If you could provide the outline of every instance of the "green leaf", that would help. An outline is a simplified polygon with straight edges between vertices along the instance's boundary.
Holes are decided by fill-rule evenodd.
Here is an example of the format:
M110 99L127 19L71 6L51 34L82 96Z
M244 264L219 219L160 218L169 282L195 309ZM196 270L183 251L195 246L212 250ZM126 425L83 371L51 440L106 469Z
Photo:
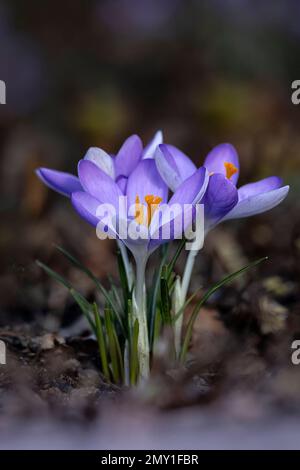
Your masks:
M182 364L185 360L188 348L192 335L193 326L200 309L213 293L214 293L221 287L226 284L230 282L243 273L256 266L262 262L268 259L268 257L264 257L251 263L245 267L227 276L217 283L210 289L206 293L200 301L196 305L191 315L188 323L187 328L182 347L180 355L180 361Z
M107 291L94 274L87 268L76 258L65 249L57 245L55 245L58 250L76 267L87 275L91 279L92 279L98 289L102 294L112 309L116 316L123 331L124 326L117 307L115 303Z
M120 374L118 360L118 353L115 340L115 328L111 318L111 313L109 308L105 308L104 314L104 318L105 324L108 340L108 346L110 355L112 372L113 378L115 383L120 383Z
M127 313L128 325L129 339L130 339L132 335L133 323L134 325L133 315L132 300L130 299L128 299L127 305L127 309L128 315Z
M160 282L161 300L161 307L162 321L164 325L172 325L171 306L170 295L168 281L168 271L166 266L165 266L162 273Z
M152 345L152 350L154 350L155 344L158 339L160 335L161 329L162 320L161 319L161 313L159 309L157 308L156 310L154 326L153 340Z
M72 286L69 282L69 281L59 274L40 261L38 260L36 260L36 264L46 272L49 276L53 278L58 282L65 286L67 289L71 289L72 287Z
M70 293L80 308L82 312L86 318L91 328L95 335L96 333L96 326L91 317L92 307L92 305L77 291L73 288L70 288Z
M184 311L186 308L197 295L200 291L203 288L201 287L195 291L185 302L183 306L177 311L173 317L173 323L175 323L178 319L184 312Z
M71 284L62 276L53 270L43 263L37 260L36 262L38 266L44 270L48 275L67 288L74 299L79 306L81 310L86 317L92 329L95 334L95 325L91 317L92 306L77 290L73 288Z
M117 257L119 272L120 280L122 288L124 301L124 304L127 308L127 299L128 299L130 295L129 294L130 292L125 267L122 255L121 256L121 252L118 248L117 253Z
M130 366L130 382L132 385L136 385L138 377L139 371L138 349L138 345L139 327L138 319L136 319L133 326L133 332L131 342Z
M96 303L94 303L93 306L94 310L94 314L96 329L96 334L99 350L101 361L103 373L105 377L109 382L110 380L110 376L108 364L107 352L107 348L105 338L103 331L103 329L101 317L99 313L98 308Z
M186 240L184 237L180 242L178 247L172 259L168 265L167 270L167 276L168 280L170 280L173 270L178 259L185 245L186 241Z
M117 354L118 362L119 369L122 381L124 383L125 378L124 363L124 359L122 354L120 345L118 337L116 331L115 327L113 330L113 333L115 344Z

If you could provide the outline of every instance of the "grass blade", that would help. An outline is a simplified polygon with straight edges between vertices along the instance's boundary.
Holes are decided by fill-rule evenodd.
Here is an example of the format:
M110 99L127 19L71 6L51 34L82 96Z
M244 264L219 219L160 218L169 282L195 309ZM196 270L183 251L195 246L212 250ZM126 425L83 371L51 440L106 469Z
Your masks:
M178 319L184 312L184 311L186 308L197 295L202 289L202 286L196 290L185 302L183 306L177 311L173 317L173 322L175 323Z
M171 325L172 323L171 308L170 295L168 281L168 271L166 265L163 269L163 270L160 282L161 298L161 305L162 321L164 325Z
M210 296L215 292L221 287L226 284L230 282L240 275L264 261L268 259L268 257L264 257L251 263L245 267L227 276L217 283L210 289L206 293L200 301L196 305L192 313L188 323L187 328L182 347L180 355L180 361L182 364L185 360L188 348L192 335L193 326L200 309Z
M122 288L124 301L124 302L125 307L127 303L127 299L129 298L129 293L130 291L124 263L121 253L120 249L118 249L117 252L117 257L118 265L120 280Z
M72 287L72 285L62 276L56 272L40 261L38 260L36 260L36 264L46 272L49 276L53 278L58 282L65 286L67 289L71 289Z
M168 265L167 270L167 275L168 281L170 280L172 272L177 261L183 249L186 242L186 240L184 237L180 242L180 243L172 259Z
M109 382L110 380L110 375L109 371L107 354L105 336L104 337L102 322L101 317L99 313L98 308L96 303L94 303L93 306L94 315L96 328L96 334L98 345L101 361L103 373L105 377Z
M36 262L39 267L45 271L48 275L67 288L74 299L87 319L94 333L96 333L95 325L91 317L92 305L75 289L74 289L72 285L62 276L53 270L43 263L37 260Z
M87 268L76 258L65 249L57 245L55 245L58 250L76 267L87 275L91 279L92 279L98 289L102 294L107 302L110 306L114 312L119 322L123 331L124 327L118 309L116 305L107 291L94 274Z
M138 319L136 319L134 323L131 342L130 368L130 382L132 385L136 385L138 377L139 370L138 351L138 346L139 326Z
M82 312L86 318L91 328L95 335L96 335L96 326L94 322L91 317L92 307L92 305L78 292L73 288L70 288L70 293L80 308Z
M106 331L108 339L108 345L110 356L111 362L111 366L113 378L115 383L119 383L120 381L120 373L118 363L118 354L115 341L115 335L114 333L115 329L111 319L111 313L109 308L105 308L104 315L104 319Z

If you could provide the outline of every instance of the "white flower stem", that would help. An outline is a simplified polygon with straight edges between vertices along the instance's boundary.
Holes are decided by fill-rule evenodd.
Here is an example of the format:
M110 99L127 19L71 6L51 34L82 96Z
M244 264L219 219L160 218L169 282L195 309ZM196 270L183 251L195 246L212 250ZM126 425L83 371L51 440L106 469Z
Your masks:
M138 256L135 258L136 262L136 270L135 299L135 314L138 319L139 325L139 332L138 345L139 357L140 377L142 380L148 378L150 370L149 357L150 353L149 348L149 343L147 319L146 308L146 300L145 277L145 271L147 260L147 256Z
M176 315L180 310L183 304L182 303L182 289L180 280L179 275L176 279L175 283L175 287L173 292L172 301L173 311L174 311ZM176 358L178 358L180 353L181 341L182 328L183 318L183 311L182 314L175 320L174 331L174 338Z
M118 245L123 261L126 275L129 289L131 289L133 284L133 277L132 266L129 260L128 255L127 249L123 242L119 240L117 240Z
M183 276L182 281L182 288L181 292L182 298L182 306L184 305L188 291L190 283L192 273L196 257L198 254L200 250L199 245L197 241L194 241L196 249L193 249L193 244L190 251L189 252L185 267Z

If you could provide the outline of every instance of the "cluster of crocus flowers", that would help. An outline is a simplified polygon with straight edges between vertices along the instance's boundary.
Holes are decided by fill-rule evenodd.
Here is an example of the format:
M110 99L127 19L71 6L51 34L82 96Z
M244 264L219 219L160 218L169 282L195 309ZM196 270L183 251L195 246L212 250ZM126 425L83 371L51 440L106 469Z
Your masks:
M236 149L230 144L226 143L214 147L205 158L203 164L209 174L209 180L207 188L201 202L204 206L205 218L205 234L221 222L226 220L247 217L267 211L278 205L288 194L289 186L283 186L281 177L273 176L236 188L240 172L239 159ZM156 150L155 157L158 170L165 182L173 191L192 174L197 171L195 164L181 151L172 145L160 144ZM186 296L197 251L199 249L190 251L183 276L181 291L181 301L183 304Z
M288 192L289 186L282 186L282 180L275 176L237 188L239 173L239 161L237 153L233 146L229 144L218 145L207 155L202 166L198 168L185 154L175 147L163 143L162 134L159 130L144 149L141 139L135 135L128 138L115 156L110 154L99 148L90 148L78 165L78 177L70 174L42 168L37 170L37 174L43 182L56 191L71 198L73 206L80 216L102 233L107 232L118 240L125 264L128 278L131 274L131 265L128 260L127 249L131 251L136 263L136 272L135 279L130 279L129 285L134 283L134 296L135 314L140 323L139 338L140 366L142 375L147 376L149 369L149 349L145 300L145 269L149 255L163 243L182 237L183 233L192 226L195 215L194 209L200 202L204 207L204 228L205 234L222 221L229 219L254 215L273 208L283 200ZM198 248L190 251L180 290L181 302L183 306L195 258ZM100 209L106 206L115 216L104 223ZM172 225L168 238L160 236L165 225ZM126 237L122 236L120 226L126 227ZM175 206L180 209L178 213L169 209Z

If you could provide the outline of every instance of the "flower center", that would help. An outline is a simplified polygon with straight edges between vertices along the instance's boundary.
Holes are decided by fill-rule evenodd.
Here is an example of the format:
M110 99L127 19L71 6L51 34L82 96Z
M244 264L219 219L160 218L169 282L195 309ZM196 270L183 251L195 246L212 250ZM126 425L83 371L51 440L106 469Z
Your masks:
M226 171L226 177L230 180L232 176L238 172L238 168L233 164L230 162L224 162L224 166Z
M145 224L143 225L149 226L151 222L153 216L159 205L162 201L162 198L158 196L150 195L146 195L145 198L144 197L147 207L147 213L145 216L144 211L145 206L144 205L140 203L140 199L138 195L137 194L135 201L135 221L140 225ZM146 219L144 222L144 218Z

